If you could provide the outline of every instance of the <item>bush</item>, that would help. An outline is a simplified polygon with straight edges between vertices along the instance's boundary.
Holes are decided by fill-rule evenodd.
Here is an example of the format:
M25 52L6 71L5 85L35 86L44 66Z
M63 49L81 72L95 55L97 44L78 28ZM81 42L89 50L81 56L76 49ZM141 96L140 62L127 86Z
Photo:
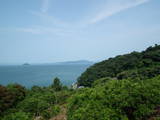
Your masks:
M4 120L31 120L31 119L27 113L23 112L15 112L17 113L12 113L8 115L1 119Z
M29 99L25 99L22 103L20 103L18 107L25 112L28 112L36 116L40 115L41 112L49 107L49 104L45 101L42 100L38 98L27 98Z
M152 79L141 81L127 79L125 80L114 80L106 81L108 82L104 85L100 87L99 84L97 87L93 88L86 88L78 92L70 99L70 102L68 106L68 120L73 120L77 119L84 120L87 118L87 120L133 120L146 119L152 114L155 112L155 108L160 105L160 76Z
M60 111L60 107L56 105L52 106L48 109L44 110L41 114L43 117L43 118L47 119L51 119L49 118L56 116Z

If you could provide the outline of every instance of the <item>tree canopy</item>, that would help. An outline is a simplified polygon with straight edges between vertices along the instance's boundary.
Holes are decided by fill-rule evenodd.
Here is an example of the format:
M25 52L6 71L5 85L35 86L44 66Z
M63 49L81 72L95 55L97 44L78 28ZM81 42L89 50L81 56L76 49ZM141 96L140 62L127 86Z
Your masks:
M98 79L106 77L110 77L119 79L130 78L134 78L138 77L142 79L147 78L151 78L156 76L160 74L160 45L155 45L154 47L150 47L145 50L146 51L138 52L133 52L129 54L121 55L117 56L114 58L110 58L101 62L95 64L86 70L78 79L78 85L81 86L86 86L91 87L93 82Z
M62 85L59 78L56 77L53 81L52 88L56 91L60 91L62 89Z

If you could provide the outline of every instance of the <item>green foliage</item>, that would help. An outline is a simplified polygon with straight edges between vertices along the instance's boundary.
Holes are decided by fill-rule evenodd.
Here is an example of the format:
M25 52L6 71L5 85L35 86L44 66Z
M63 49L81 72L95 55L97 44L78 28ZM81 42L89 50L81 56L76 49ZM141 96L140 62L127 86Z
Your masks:
M39 117L43 118L47 120L55 116L60 112L60 108L59 105L64 104L66 103L69 96L70 96L71 92L66 86L62 86L59 80L58 79L59 82L58 83L56 79L52 89L52 86L46 87L33 86L29 91L29 89L27 90L23 87L17 84L11 84L6 87L4 86L0 86L0 119L4 118L2 119L7 120L5 119L13 120L11 119L21 120L21 118L19 117L24 117L24 120L25 120L25 115L23 114L26 114L26 116L29 114L30 119ZM20 116L20 112L21 114L22 112L22 116Z
M47 110L45 110L41 113L42 117L48 120L49 119L53 116L52 115L50 111L46 109Z
M26 94L26 90L25 87L22 86L18 84L9 84L8 86L7 84L7 89L14 94L15 100L15 104L19 102L20 101L21 101L25 98Z
M38 92L44 92L44 89L42 87L38 86L32 86L31 90L33 93Z
M8 87L2 86L0 84L0 117L4 111L5 112L10 108L15 106L16 104L24 99L26 91L25 88L20 85L16 84L11 84L7 86Z
M160 74L160 45L155 45L154 47L150 47L145 51L138 53L140 52L133 52L129 54L124 55L120 55L114 58L111 58L107 60L97 63L86 70L78 79L78 85L80 86L84 86L91 87L94 81L101 78L108 77L114 78L116 77L119 79L130 78L134 79L134 78L138 77L141 79L151 78L156 76Z
M12 93L5 87L0 85L0 116L2 113L3 112L9 108L13 106L14 101L14 97L13 93Z
M62 90L62 85L59 78L56 77L53 81L52 87L55 91L59 91Z
M106 78L102 78L94 81L94 84L93 82L92 87L94 87L97 86L95 87L100 86L101 87L102 86L106 83L110 81L111 80L113 80L113 78L105 77Z
M52 116L56 116L60 111L60 107L58 105L54 105L56 106L53 106L50 108Z
M56 97L58 105L59 104L65 104L67 102L68 96L69 98L72 93L71 91L67 90L62 90L64 91L60 91L56 93Z
M41 114L43 117L43 118L47 119L51 119L49 118L56 116L60 111L60 107L56 105L54 106L53 106L48 109L44 110Z
M8 115L1 119L4 120L31 120L31 119L28 114L27 114L24 112L15 112L17 113L12 113Z
M110 80L106 79L107 82L102 86L99 85L102 83L96 84L98 85L93 88L86 88L79 91L71 98L68 107L68 120L85 120L87 117L87 120L133 120L146 119L153 113L154 113L156 107L160 105L160 76L154 78L145 80L140 80L142 81L128 79L124 80Z
M52 93L47 91L44 93L34 93L33 95L26 97L26 99L20 103L19 102L18 108L25 112L29 112L33 114L35 115L33 116L37 116L41 114L41 112L42 112L50 107L50 105L54 104L54 103L56 100L54 93Z

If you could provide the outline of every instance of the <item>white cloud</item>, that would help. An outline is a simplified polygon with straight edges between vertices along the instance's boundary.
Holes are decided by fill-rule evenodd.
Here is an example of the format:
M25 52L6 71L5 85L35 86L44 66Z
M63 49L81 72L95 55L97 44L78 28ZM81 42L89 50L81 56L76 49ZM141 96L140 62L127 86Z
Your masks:
M95 8L99 10L98 11L94 11L94 10L89 14L92 14L92 17L91 15L87 15L89 16L88 18L90 19L79 21L75 21L75 23L67 23L64 21L58 19L51 15L47 14L49 7L50 0L43 0L42 5L42 11L39 12L31 11L32 14L37 16L54 25L61 27L69 27L74 26L82 28L90 24L94 24L103 20L120 12L127 10L127 9L135 7L148 2L152 0L106 0L106 2L103 2L99 7ZM82 18L83 20L83 17Z
M38 17L39 17L45 21L51 24L52 25L64 26L68 26L66 25L68 24L58 19L53 16L50 15L46 13L38 12L34 11L30 11L30 13Z
M98 12L95 16L88 21L88 24L93 24L101 21L120 12L126 10L130 8L135 7L139 5L143 4L150 1L151 0L118 0L120 1L114 0L108 0L106 4L105 4L103 9Z
M34 15L45 21L49 26L50 27L45 26L33 27L27 28L23 28L17 29L22 32L26 32L34 34L49 34L47 33L61 35L66 35L69 33L75 33L77 30L77 32L82 31L82 29L87 27L88 25L93 24L94 24L103 20L118 13L126 10L130 8L132 8L150 1L151 0L106 0L106 3L104 3L97 8L95 8L99 11L95 11L93 10L90 14L90 15L88 14L89 18L88 16L89 19L84 20L76 21L73 23L67 23L58 19L53 16L49 15L48 12L50 1L51 0L43 0L42 5L41 11L38 12L34 11L30 11L32 15ZM91 15L92 13L92 17Z

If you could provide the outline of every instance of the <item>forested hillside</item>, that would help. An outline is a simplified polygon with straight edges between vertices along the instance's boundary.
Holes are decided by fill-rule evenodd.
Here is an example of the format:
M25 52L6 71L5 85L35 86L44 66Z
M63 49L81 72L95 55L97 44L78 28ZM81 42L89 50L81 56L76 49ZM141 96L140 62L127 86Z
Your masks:
M110 58L107 60L95 64L89 68L79 77L78 81L78 85L81 86L87 86L91 87L92 83L96 80L100 78L107 77L115 78L119 79L130 78L134 78L138 77L139 79L150 78L154 77L159 74L160 74L160 45L155 45L154 47L150 47L145 50L146 51L138 52L133 52L129 54L121 55L117 56L114 58Z
M87 86L84 88L79 90L70 98L68 108L68 120L160 120L160 60L160 45L156 45L153 47L148 47L145 51L139 52L133 52L129 54L117 56L117 57L106 60L96 64L87 69L80 77L78 80L78 86Z

